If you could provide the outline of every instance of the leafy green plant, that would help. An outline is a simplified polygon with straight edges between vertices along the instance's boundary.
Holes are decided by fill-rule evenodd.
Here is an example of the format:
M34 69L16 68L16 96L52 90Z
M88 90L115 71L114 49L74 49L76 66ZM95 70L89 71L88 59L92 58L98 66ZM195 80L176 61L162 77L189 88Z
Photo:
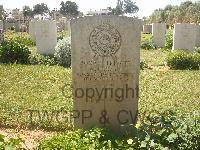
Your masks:
M152 112L140 118L145 118L141 120L140 121L136 126L136 131L134 135L133 140L135 141L135 145L136 149L175 149L179 150L184 149L199 149L200 147L200 127L199 123L200 119L199 117L193 116L188 117L184 116L183 117L182 119L178 119L177 114L171 111L166 111L160 114L156 112Z
M58 31L57 39L58 41L63 39L67 37L68 35L68 31L63 30L59 32Z
M5 34L5 40L10 41L16 42L27 46L30 47L35 46L35 42L33 42L29 34L25 32L21 32L7 31Z
M169 53L169 55L167 57L167 63L170 68L175 69L180 69L182 70L187 69L191 70L189 69L199 70L200 68L200 54L198 53L191 53L179 50L178 51Z
M141 48L147 50L155 49L156 48L153 42L153 38L152 35L150 35L142 34L141 44Z
M140 121L132 128L132 132L128 134L125 134L121 136L117 136L105 129L98 128L94 128L88 131L80 130L70 131L63 135L52 137L54 138L47 139L41 142L38 148L39 150L48 149L61 149L65 150L77 149L81 149L85 150L90 149L106 149L110 150L115 149L159 149L157 150L166 149L174 149L178 150L187 149L200 149L200 131L199 118L185 118L182 120L177 119L175 112L167 111L161 114L153 112L144 115Z
M167 34L166 32L165 45L164 49L167 50L171 50L173 46L173 29L168 29Z
M60 65L66 67L70 67L71 65L71 43L70 38L65 38L63 39L58 41L57 46L55 48L55 52L54 57L56 58L56 62Z
M46 56L36 53L38 54L30 55L29 59L30 63L30 64L35 65L55 65L55 61L54 58L53 58L50 56Z
M200 47L196 47L195 50L195 52L200 53Z
M12 138L8 140L5 140L5 136L0 134L0 149L3 150L11 150L20 149L21 147L21 143L23 142L21 138L16 138L18 139Z
M14 31L15 29L15 27L13 26L9 28L11 29L10 30Z
M140 63L140 69L142 69L143 71L143 69L148 67L148 65L145 60L141 60Z
M5 42L1 44L0 49L0 62L3 63L14 63L25 64L29 63L29 59L28 59L31 52L30 52L29 48L22 44L14 41L5 41Z
M151 41L146 41L141 44L141 48L147 50L151 50L155 49L155 46L153 42Z

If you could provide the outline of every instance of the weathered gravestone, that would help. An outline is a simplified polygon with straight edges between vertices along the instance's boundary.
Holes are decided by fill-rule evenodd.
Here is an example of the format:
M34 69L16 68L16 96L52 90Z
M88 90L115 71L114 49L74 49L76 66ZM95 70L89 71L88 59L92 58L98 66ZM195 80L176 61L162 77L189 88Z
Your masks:
M194 46L199 47L200 47L200 25L197 25L196 28L197 29L196 34L196 45Z
M134 124L136 121L138 109L139 76L140 56L140 46L141 22L140 20L126 17L108 16L95 16L91 17L87 17L71 20L72 67L73 89L73 113L75 128L83 128L88 129L92 127L107 127L116 133L126 132L130 126L130 124Z
M16 32L19 32L20 30L20 23L16 21L10 21L12 22L6 21L5 22L4 26L5 24L5 30L8 30L9 28L9 30L13 28L14 28Z
M36 31L35 27L36 21L30 21L29 24L29 32L31 39L35 42L36 40L36 36L35 33L36 35L35 31Z
M0 29L3 29L3 22L4 21L0 20Z
M55 47L57 43L57 30L56 23L55 21L47 20L42 20L44 21L39 21L35 22L35 27L36 43L37 51L39 54L52 55L54 54Z
M152 33L152 25L143 25L143 33Z
M185 23L179 24L180 23L176 24L175 24L173 36L173 50L179 50L177 49L186 50L193 51L195 47L196 39L196 25L194 24L189 24Z
M154 43L157 48L161 48L165 46L165 40L166 28L166 24L164 23L153 23L152 26L153 40Z
M3 22L4 21L0 20L0 45L3 41L4 35L3 25Z

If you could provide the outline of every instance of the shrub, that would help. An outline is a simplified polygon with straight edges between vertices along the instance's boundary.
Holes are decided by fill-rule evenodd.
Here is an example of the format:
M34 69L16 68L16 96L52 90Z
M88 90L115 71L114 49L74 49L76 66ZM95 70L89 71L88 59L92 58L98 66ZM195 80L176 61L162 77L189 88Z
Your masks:
M200 54L198 53L191 53L183 51L176 51L178 52L173 52L169 53L169 55L167 57L167 63L170 68L175 69L181 69L179 70L189 69L189 70L191 69L196 70L200 69Z
M195 52L200 53L200 47L196 47L195 50Z
M165 48L163 49L170 50L171 50L173 46L173 29L169 29L166 34L165 43Z
M11 41L6 41L2 43L0 47L0 62L3 63L14 63L25 64L29 63L29 56L31 52L30 52L29 48L22 44L17 42Z
M71 65L71 43L70 38L65 38L63 39L58 41L58 43L55 49L55 52L54 57L56 58L56 62L60 65L66 67L70 67Z
M15 31L15 27L13 26L9 29L13 31L14 29Z
M44 140L40 143L38 148L39 150L48 149L64 149L62 150L79 149L85 150L90 149L109 149L107 150L116 149L175 149L179 150L184 149L200 149L200 127L198 118L190 117L183 117L181 120L177 119L176 114L170 111L167 111L161 114L153 112L142 117L145 118L132 127L132 133L127 134L120 137L113 134L106 129L94 128L88 131L80 130L70 131L64 135L56 136L52 138Z
M140 63L140 69L145 70L143 69L148 67L148 66L145 60L141 60Z
M143 49L148 50L155 49L155 46L153 42L153 38L152 35L150 35L142 34L141 47Z
M30 46L35 46L35 42L33 42L29 34L24 32L25 33L19 32L9 31L5 33L5 40L10 41L17 42L24 45L28 46L32 47Z
M63 39L66 37L67 37L68 33L68 31L63 30L59 32L58 33L57 39L58 41Z
M30 64L35 65L55 65L55 61L54 58L53 58L50 56L46 56L36 53L38 54L31 55L29 58Z
M146 41L142 43L141 46L142 49L149 50L155 49L155 46L153 42L151 41Z

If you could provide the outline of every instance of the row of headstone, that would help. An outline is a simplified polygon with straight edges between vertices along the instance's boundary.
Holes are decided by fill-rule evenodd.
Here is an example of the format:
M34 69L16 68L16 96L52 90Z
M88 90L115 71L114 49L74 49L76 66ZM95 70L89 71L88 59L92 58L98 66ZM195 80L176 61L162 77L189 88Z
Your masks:
M37 51L39 54L52 55L54 54L55 47L57 43L57 32L56 21L48 20L43 20L39 21L33 21L29 22L29 33L32 39L32 40L36 42Z
M174 25L173 38L173 46L172 50L177 50L179 49L192 51L196 48L194 47L200 47L200 26L198 25L186 23L178 23ZM165 46L166 30L167 32L166 24L164 23L154 23L151 25L144 25L143 28L143 32L146 33L148 32L149 34L152 30L153 37L153 41L155 45L157 48L161 48ZM150 32L150 28L152 28L151 30Z
M149 33L151 34L152 32L153 36L153 41L155 45L157 48L161 48L165 46L165 38L167 27L166 29L166 24L164 23L152 23L154 24L143 25L143 33Z

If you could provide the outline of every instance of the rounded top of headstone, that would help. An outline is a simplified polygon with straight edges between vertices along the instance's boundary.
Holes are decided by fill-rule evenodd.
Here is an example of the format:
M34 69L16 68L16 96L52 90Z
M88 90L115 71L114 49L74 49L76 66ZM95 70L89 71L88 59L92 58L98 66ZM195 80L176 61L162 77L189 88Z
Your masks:
M130 17L124 16L110 15L95 15L97 16L93 15L95 16L83 16L70 19L71 24L72 23L77 21L90 19L95 18L102 18L111 19L113 18L118 19L116 18L126 19L130 21L139 21L141 24L142 20L141 19Z

